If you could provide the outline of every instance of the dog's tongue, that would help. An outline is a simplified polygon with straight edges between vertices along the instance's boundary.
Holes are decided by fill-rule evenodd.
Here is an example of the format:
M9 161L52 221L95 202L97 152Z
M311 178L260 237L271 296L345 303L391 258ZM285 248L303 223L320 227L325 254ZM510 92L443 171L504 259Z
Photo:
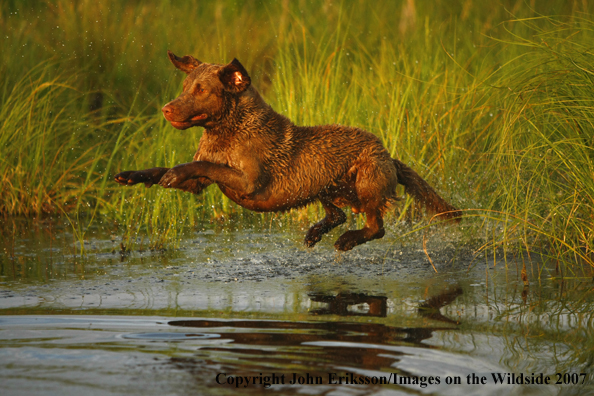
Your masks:
M204 119L208 116L205 114L201 114L196 116L195 116L190 119L193 121L200 120L203 119Z

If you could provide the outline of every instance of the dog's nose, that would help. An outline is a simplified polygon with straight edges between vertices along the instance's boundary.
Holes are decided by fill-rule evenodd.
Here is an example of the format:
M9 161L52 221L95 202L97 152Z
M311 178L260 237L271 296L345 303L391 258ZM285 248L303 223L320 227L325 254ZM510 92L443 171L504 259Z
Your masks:
M166 117L172 114L173 112L173 108L168 104L162 108L162 111L165 117Z

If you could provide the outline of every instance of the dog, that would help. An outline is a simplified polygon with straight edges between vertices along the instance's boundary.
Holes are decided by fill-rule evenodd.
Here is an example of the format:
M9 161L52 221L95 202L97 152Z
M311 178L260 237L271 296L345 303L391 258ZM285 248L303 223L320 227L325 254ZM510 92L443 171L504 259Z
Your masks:
M346 221L346 215L340 208L350 206L354 213L366 213L366 223L362 229L345 231L333 245L340 251L347 251L356 246L384 236L383 216L392 203L397 200L396 191L397 184L403 184L407 193L425 205L428 210L447 218L459 217L461 212L442 198L413 170L400 161L392 158L376 136L359 128L338 125L296 126L289 119L273 110L252 85L249 74L237 59L226 65L204 63L191 56L178 57L168 50L168 57L176 68L186 73L182 94L161 108L163 115L173 127L183 130L193 127L203 127L204 131L193 161L170 168L157 168L121 172L114 177L117 182L127 186L143 183L148 187L157 184L165 188L174 188L197 194L214 182L227 197L242 207L258 212L285 211L319 201L325 210L325 217L309 229L305 238L305 246L312 247L328 232Z

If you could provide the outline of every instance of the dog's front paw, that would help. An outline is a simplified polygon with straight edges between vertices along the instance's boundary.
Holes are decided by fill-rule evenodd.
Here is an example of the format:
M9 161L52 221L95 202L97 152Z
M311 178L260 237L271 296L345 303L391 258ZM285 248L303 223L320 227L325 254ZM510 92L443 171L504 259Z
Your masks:
M146 181L144 176L141 171L125 171L118 173L115 177L115 181L120 184L129 186L137 184Z
M175 188L179 186L185 179L182 172L177 168L172 168L163 175L159 182L159 185L165 188Z

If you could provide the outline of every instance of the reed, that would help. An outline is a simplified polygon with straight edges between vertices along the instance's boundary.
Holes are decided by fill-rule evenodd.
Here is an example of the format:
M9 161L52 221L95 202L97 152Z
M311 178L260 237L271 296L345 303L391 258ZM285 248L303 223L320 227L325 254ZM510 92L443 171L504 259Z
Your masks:
M325 2L261 2L175 4L165 1L148 4L110 0L102 2L57 0L21 7L19 2L4 2L0 7L0 47L6 55L0 67L3 78L0 102L1 197L0 210L4 215L66 213L74 220L80 213L93 213L120 226L126 249L141 242L152 249L175 245L187 228L226 216L251 221L259 216L271 222L275 215L253 215L234 205L213 186L200 196L154 188L122 188L111 181L117 171L189 162L202 132L196 129L180 132L166 124L158 109L179 93L183 76L168 63L165 50L196 55L202 61L224 63L237 56L250 72L257 87L276 110L300 124L342 123L367 129L380 137L392 155L411 165L446 198L467 212L465 241L482 235L478 248L536 251L572 269L576 262L592 265L594 188L592 107L592 12L584 2L553 1L543 5L518 0L495 3L417 1L415 10L407 9L406 2L344 2L335 5ZM424 229L429 221L409 199L394 209L393 222L424 219L418 230ZM293 211L289 218L307 223L321 215L319 206Z

